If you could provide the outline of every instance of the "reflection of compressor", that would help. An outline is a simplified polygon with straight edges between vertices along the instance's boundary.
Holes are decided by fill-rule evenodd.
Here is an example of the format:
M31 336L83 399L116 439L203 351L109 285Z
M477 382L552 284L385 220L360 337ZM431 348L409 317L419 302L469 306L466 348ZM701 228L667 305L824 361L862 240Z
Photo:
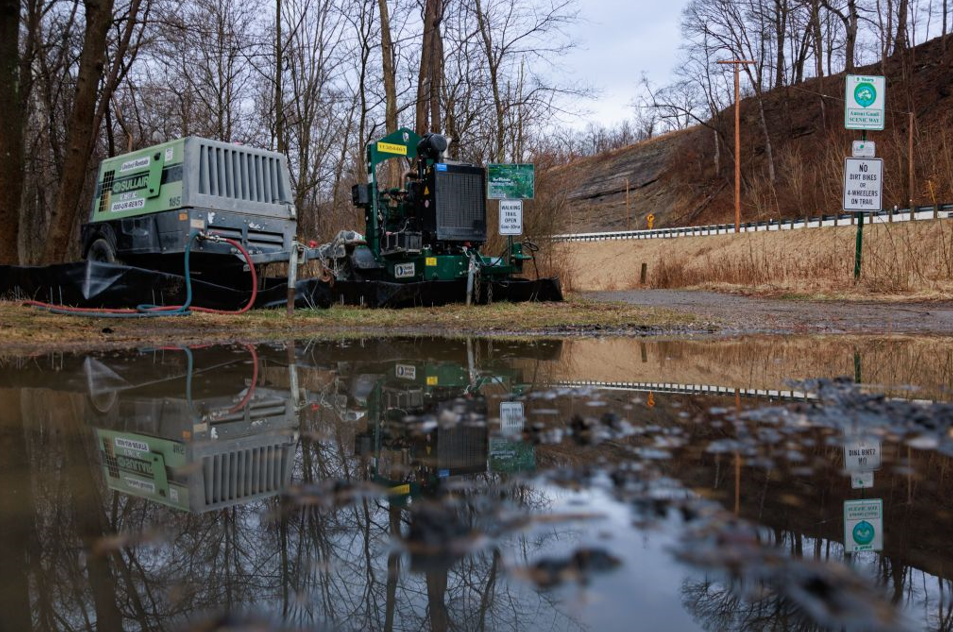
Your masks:
M297 438L297 407L290 392L264 388L258 385L259 361L253 347L247 347L252 358L251 381L239 399L231 392L236 378L248 374L244 364L233 362L215 368L210 379L204 381L199 395L193 394L193 350L183 348L188 364L186 376L112 391L114 397L107 401L100 389L90 401L109 402L107 409L97 406L95 413L96 436L106 482L110 489L196 513L223 508L278 494L289 484Z

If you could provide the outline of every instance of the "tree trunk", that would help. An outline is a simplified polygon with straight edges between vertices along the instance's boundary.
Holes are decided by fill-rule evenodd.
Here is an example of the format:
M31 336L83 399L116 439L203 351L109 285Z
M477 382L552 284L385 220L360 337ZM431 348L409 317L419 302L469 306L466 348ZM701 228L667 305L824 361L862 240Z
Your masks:
M434 20L431 39L430 70L429 95L430 115L430 131L437 133L442 131L440 103L443 81L443 45L440 24L443 14L443 0L434 0Z
M774 184L776 179L773 155L773 150L765 115L763 99L759 89L757 92L757 98L759 109L759 118L765 142L765 156L767 161L769 181Z
M785 44L787 12L786 0L775 0L775 12L774 21L777 52L776 50L776 57L775 87L779 88L784 85L785 69Z
M857 6L857 0L848 0L848 19L846 25L845 50L845 69L848 73L853 72L855 65L855 53L858 30L858 26L859 16Z
M388 4L386 0L377 0L380 14L381 42L383 81L385 96L385 127L388 134L397 130L399 125L398 119L396 77L393 44L391 33ZM398 187L402 183L399 183L401 167L399 162L391 159L388 163L387 187Z
M823 51L824 50L820 11L820 4L819 0L812 0L811 7L811 27L814 41L815 67L816 74L818 78L824 77Z
M894 39L895 43L895 52L901 52L907 48L907 17L909 4L907 0L899 0L897 11L897 28L896 35Z
M284 140L285 135L284 128L283 87L282 83L283 73L283 56L281 6L281 0L276 0L276 23L275 46L275 133L276 151L283 153L286 148Z
M84 0L86 22L82 52L80 56L73 107L69 119L64 165L50 222L49 234L43 256L44 264L63 260L69 249L72 230L86 177L89 160L98 130L93 125L96 115L97 91L103 74L107 32L112 20L113 0Z
M946 39L948 28L949 0L943 0L942 9L942 18L941 41L941 49L944 53L946 50Z
M490 29L486 17L483 13L480 0L476 0L475 7L480 33L483 40L490 78L496 117L496 138L491 158L498 162L502 162L504 158L505 124L505 110L500 92L498 72L498 62L494 55Z
M0 605L2 609L5 629L16 630L29 630L34 629L31 613L30 582L31 569L30 565L31 539L36 537L35 511L32 489L33 478L25 436L25 427L21 412L21 391L17 389L0 389L0 452L4 455L0 462L0 474L7 483L4 493L0 495L0 556L4 565L4 588L0 593ZM15 63L18 58L15 54L12 59Z
M3 114L3 123L0 127L0 226L4 226L0 234L0 264L19 264L18 250L20 209L24 172L23 166L24 154L23 138L24 106L20 73L20 3L16 0L0 0L0 110Z
M385 118L386 132L390 133L396 130L398 125L396 79L393 48L390 26L387 0L378 0L381 26L381 41L383 76L383 80L385 95Z
M432 58L435 48L433 42L435 26L437 22L437 17L438 0L426 0L424 11L424 26L421 50L420 66L418 74L418 81L415 114L415 122L416 132L421 135L430 130L428 120L430 113L430 97L432 93L431 85L433 76L431 65L437 61Z
M720 175L720 145L719 134L717 130L712 130L714 143L714 155L713 159L714 167L716 175Z

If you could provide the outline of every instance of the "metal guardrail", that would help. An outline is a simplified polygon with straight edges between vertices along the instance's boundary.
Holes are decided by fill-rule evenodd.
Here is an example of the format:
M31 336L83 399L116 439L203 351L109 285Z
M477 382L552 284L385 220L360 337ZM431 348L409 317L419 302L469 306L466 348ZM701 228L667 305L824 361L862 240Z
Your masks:
M819 399L815 393L793 389L773 389L739 388L720 385L658 382L597 381L589 380L558 381L550 385L559 388L586 388L607 391L644 392L696 395L732 396L736 394L743 398L761 398L770 400L815 401ZM928 404L943 400L919 398L907 398L892 396L886 399L893 401L906 401L917 404ZM874 386L874 390L881 387Z
M640 392L668 393L698 395L735 395L736 393L742 397L752 397L804 401L817 399L816 395L803 391L788 389L764 389L738 388L716 385L667 383L663 382L613 382L582 380L556 382L553 386L568 388L592 388L598 390L606 390Z
M556 242L581 241L599 241L641 239L657 239L704 236L734 233L734 223L712 225L664 228L648 230L616 231L553 235L552 240ZM837 215L824 215L819 217L742 223L740 227L741 232L760 232L841 226L850 226L855 214L849 213ZM865 222L877 224L885 224L893 222L918 221L937 219L953 219L953 203L936 206L917 206L912 214L909 209L889 210L866 214Z

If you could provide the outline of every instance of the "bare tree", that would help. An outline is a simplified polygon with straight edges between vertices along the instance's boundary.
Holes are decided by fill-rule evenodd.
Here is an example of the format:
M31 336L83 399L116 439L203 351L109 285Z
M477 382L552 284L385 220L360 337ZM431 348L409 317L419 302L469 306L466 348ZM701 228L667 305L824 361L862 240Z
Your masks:
M16 0L1 0L0 5L0 111L4 112L5 122L0 127L0 222L5 227L0 243L0 263L19 263L19 218L24 171L23 128L29 86L24 84L30 75L27 67L21 72L20 37L20 2Z
M86 177L89 161L102 119L101 111L97 104L108 100L116 87L118 73L127 51L126 47L120 47L115 57L113 66L103 90L99 91L99 83L103 79L108 31L113 19L113 0L84 0L85 25L82 51L80 55L72 107L67 128L66 150L62 174L50 221L49 231L42 257L44 262L60 261L68 252ZM129 20L134 22L138 13L138 9L130 15Z

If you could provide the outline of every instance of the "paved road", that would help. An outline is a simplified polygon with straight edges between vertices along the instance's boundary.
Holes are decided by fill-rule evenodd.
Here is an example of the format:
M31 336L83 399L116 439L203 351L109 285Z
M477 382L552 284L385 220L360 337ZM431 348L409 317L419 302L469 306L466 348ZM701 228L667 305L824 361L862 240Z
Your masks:
M834 301L811 301L753 298L710 292L675 290L634 290L615 292L592 292L583 294L586 298L604 301L620 301L633 304L667 308L691 313L720 322L731 331L759 332L902 333L953 335L953 302L885 303Z

